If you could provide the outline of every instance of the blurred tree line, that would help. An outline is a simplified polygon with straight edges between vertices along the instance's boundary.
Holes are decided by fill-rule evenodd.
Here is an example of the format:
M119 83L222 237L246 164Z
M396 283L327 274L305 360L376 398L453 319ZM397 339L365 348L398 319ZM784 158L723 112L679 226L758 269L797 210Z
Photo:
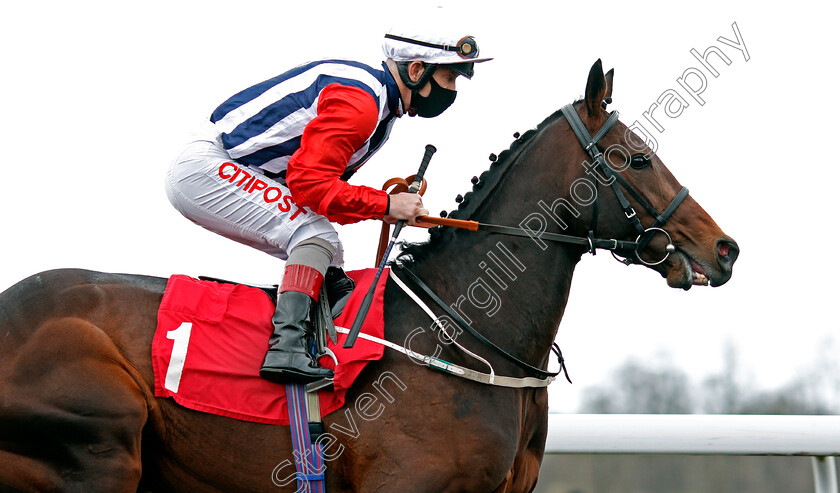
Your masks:
M781 381L790 375L790 380L774 390L757 390L741 367L736 347L730 342L724 346L723 370L705 378L699 385L693 383L687 374L667 358L659 358L651 363L630 359L616 369L608 382L584 390L582 404L578 412L597 414L626 413L633 414L834 414L840 413L840 366L836 344L832 341L826 341L815 356L815 360L809 368L798 371L787 366L784 361L779 361L778 372Z
M810 368L796 370L779 361L779 380L786 382L772 390L758 389L740 364L737 348L729 342L724 348L723 369L696 383L666 356L649 361L630 359L614 370L607 382L584 389L582 402L578 412L584 414L840 414L840 364L837 345L831 340L822 344ZM556 455L544 457L537 493L761 493L814 491L810 458L804 457L674 456L592 455Z

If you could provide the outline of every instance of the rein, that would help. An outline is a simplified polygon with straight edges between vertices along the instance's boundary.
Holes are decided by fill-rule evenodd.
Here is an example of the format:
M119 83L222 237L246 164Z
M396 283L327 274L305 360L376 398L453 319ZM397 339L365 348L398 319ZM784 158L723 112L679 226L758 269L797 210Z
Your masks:
M670 236L663 228L667 221L689 194L689 190L684 186L661 214L651 205L607 163L606 158L597 145L619 119L618 111L612 111L603 126L591 137L573 106L568 104L560 109L582 146L594 163L592 169L600 168L606 177L626 217L632 224L638 235L634 241L600 238L596 237L598 209L597 194L593 208L594 212L588 236L583 237L547 232L543 232L538 236L522 228L464 220L423 216L416 218L420 223L510 235L577 245L587 247L588 253L595 255L597 249L610 250L615 258L625 264L640 263L650 266L658 265L666 260L676 249ZM648 262L641 258L641 253L647 246L657 232L664 234L668 241L663 258L655 262ZM635 210L623 192L622 187L654 218L653 224L647 228L642 225ZM619 250L633 250L636 259L620 258L615 253ZM599 182L595 180L596 191Z
M406 274L406 278L411 281L414 286L420 289L425 295L446 312L449 317L461 327L465 329L482 343L490 348L510 362L530 373L542 379L555 377L562 371L569 382L571 384L562 354L556 343L552 345L552 350L557 356L560 366L560 370L556 372L549 372L533 366L521 360L507 352L488 339L470 325L454 310L435 294L418 276L402 265L395 265L392 271L396 271L402 274Z
M535 238L535 235L522 228L465 220L446 218L438 218L430 216L421 216L416 220L420 223L426 223L430 226L435 225L452 227L474 231L483 231L515 236ZM562 243L568 243L588 247L588 252L594 254L595 249L615 250L632 249L638 247L638 241L633 241L587 237L580 237L548 232L543 232L537 238Z
M488 367L490 373L485 373L443 360L433 355L425 355L412 350L407 342L405 346L361 332L359 337L399 352L408 356L418 363L439 371L455 376L483 384L501 387L514 388L535 388L546 387L552 383L558 373L552 373L544 372L549 376L541 377L514 377L497 375L491 363L484 358L465 348L454 339L450 339L450 343L469 356L479 361ZM429 316L442 331L446 331L446 327L435 313L422 301L412 289L408 287L392 269L389 274L391 280ZM554 344L551 350L556 354L567 379L569 379L558 345ZM306 385L308 392L315 392L321 388L317 382ZM348 334L351 329L336 327L338 333Z
M572 104L567 104L561 110L580 143L594 163L592 169L600 168L606 178L626 216L638 234L635 241L599 238L595 237L598 213L597 188L599 181L595 180L596 196L592 221L587 238L556 233L541 232L539 239L587 247L589 253L595 255L597 249L610 250L614 257L625 264L640 263L651 266L664 262L676 249L669 234L662 228L690 192L684 186L660 215L652 206L611 167L597 145L607 134L620 117L617 111L612 111L603 126L591 137ZM400 278L394 275L397 271L436 304L443 309L452 320L505 359L531 374L546 385L562 372L571 384L562 354L556 343L552 344L552 350L557 356L561 369L556 372L549 372L528 364L502 349L473 328L455 311L442 300L416 275L404 266L397 264L391 272L397 282ZM436 225L517 236L535 238L534 234L522 228L457 219L421 216L417 218L420 226L430 227ZM666 236L668 241L663 258L655 262L647 262L641 258L641 253L647 246L657 231ZM623 192L622 187L654 218L653 226L645 228L638 217L636 211ZM434 362L435 358L427 358L429 366L452 372L456 366L440 361ZM407 184L408 180L392 179L382 189L397 185L391 193L402 191L399 186ZM636 259L618 258L616 250L634 250ZM388 234L389 226L383 224L383 238ZM377 256L377 263L382 259L381 246ZM459 371L454 372L463 376L463 368L457 367ZM493 375L489 381L483 383L493 383ZM406 293L413 294L407 288Z

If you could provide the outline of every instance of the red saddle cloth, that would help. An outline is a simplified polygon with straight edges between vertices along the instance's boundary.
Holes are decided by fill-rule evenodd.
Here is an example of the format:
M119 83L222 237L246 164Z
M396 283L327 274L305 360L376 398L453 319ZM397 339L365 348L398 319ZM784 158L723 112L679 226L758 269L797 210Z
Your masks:
M262 379L259 374L273 329L272 320L275 305L266 292L249 286L198 280L184 275L174 275L169 280L158 313L158 323L152 346L152 356L155 378L155 396L171 397L182 406L196 410L248 421L289 425L285 387ZM328 344L339 360L337 368L329 356L321 358L321 364L335 370L334 390L318 392L322 416L343 407L347 391L368 362L380 359L385 351L382 345L359 338L351 350L342 347L346 334L338 334L338 345ZM375 275L375 268L348 272L357 285L342 313L334 322L338 327L350 327ZM382 338L384 333L383 304L385 283L388 276L387 270L380 278L372 304L362 327L362 332Z

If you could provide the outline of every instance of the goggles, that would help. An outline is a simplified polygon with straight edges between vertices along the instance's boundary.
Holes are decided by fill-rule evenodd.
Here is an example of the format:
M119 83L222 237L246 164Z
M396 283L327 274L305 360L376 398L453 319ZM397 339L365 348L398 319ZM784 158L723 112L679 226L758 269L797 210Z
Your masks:
M462 59L467 60L474 59L479 56L479 49L473 36L467 36L458 41L456 45L451 45L439 44L427 42L386 33L385 38L386 38L427 47L432 48L440 49L444 51L457 53Z

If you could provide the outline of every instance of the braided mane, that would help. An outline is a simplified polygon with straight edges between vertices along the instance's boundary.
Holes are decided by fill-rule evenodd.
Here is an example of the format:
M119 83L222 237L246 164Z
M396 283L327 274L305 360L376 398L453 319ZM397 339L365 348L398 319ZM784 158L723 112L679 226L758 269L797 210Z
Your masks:
M497 159L490 155L493 162L488 170L484 171L470 191L465 194L462 201L457 208L446 215L451 218L468 220L472 218L488 198L518 160L516 159L527 144L548 125L562 117L562 110L557 110L543 121L534 129L530 129L520 136L515 135L516 139L507 150L501 152ZM417 262L421 262L439 249L445 239L455 234L454 228L438 226L429 229L430 238L422 242L399 242L401 250L395 261L404 265L410 265Z

